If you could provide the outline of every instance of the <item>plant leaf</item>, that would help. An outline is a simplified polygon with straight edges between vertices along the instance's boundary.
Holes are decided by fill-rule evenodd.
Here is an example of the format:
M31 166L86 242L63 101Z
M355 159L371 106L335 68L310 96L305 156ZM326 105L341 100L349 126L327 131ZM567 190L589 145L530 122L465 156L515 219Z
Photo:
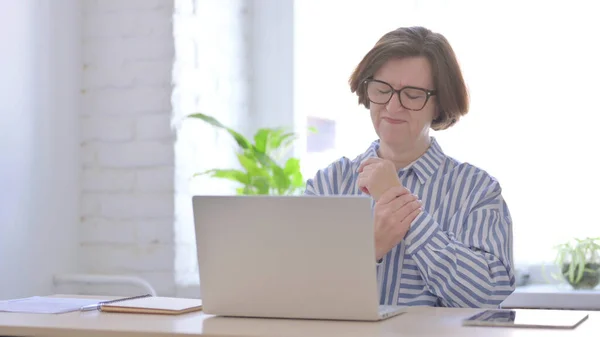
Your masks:
M265 195L269 194L270 190L271 182L269 178L270 177L258 176L253 176L251 180L251 185L257 188L257 194Z
M274 184L275 182L275 186L280 194L282 193L290 187L291 182L289 178L281 167L274 165L273 167L272 165Z
M283 150L287 149L289 146L297 137L294 133L290 132L287 133L277 134L276 137L272 137L270 140L269 148L271 149L275 149L280 148Z
M575 270L574 269L575 265L574 263L570 263L569 265L568 272L568 278L570 282L574 283L574 274Z
M297 190L304 186L305 183L301 172L300 163L299 159L295 158L289 158L286 162L284 169L284 173L289 177L292 190L293 191Z
M254 158L249 156L245 153L238 153L237 156L239 162L246 171L251 175L261 175L261 170L258 166L255 159Z
M300 163L299 159L295 158L289 158L286 162L284 168L284 173L287 175L291 175L295 173L300 171Z
M251 195L256 194L250 185L245 185L245 186L237 188L236 191L237 195Z
M211 116L206 115L201 113L197 113L186 116L189 118L194 118L202 120L207 123L218 128L226 130L235 140L240 147L244 149L248 149L252 146L251 142L239 133L232 129L222 124L218 120Z
M267 128L262 128L258 130L254 136L254 138L256 150L262 153L266 153L267 149L267 143L271 133L272 133L272 130Z
M252 154L262 166L266 167L277 166L277 164L268 154L264 153L261 152L254 148L252 148Z
M577 267L577 274L575 279L575 283L579 283L581 280L583 276L585 269L586 260L585 257L584 252L580 251L577 251L578 260Z
M249 180L248 174L240 170L232 169L214 169L194 174L194 176L206 175L210 175L211 177L218 178L226 179L238 182L245 185L250 183L250 178Z
M291 180L292 186L296 189L298 189L304 187L305 183L302 173L298 171L293 174L292 173Z

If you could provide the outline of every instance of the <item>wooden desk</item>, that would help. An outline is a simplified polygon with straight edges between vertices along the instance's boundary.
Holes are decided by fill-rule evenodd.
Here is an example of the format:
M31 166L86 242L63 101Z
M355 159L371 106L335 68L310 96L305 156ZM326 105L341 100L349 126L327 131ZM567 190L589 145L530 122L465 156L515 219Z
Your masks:
M567 336L595 336L600 330L600 312L590 312L587 320L574 330L526 329L513 329L494 327L461 327L462 319L480 310L474 309L462 309L414 307L404 314L381 322L355 322L235 318L209 316L200 312L176 316L146 315L133 314L92 312L81 312L53 315L6 313L0 313L0 336L89 337L139 337L143 336L160 337L187 336L260 337L330 337L336 336L353 337L432 336L439 337L448 336L457 337L484 336L488 337Z

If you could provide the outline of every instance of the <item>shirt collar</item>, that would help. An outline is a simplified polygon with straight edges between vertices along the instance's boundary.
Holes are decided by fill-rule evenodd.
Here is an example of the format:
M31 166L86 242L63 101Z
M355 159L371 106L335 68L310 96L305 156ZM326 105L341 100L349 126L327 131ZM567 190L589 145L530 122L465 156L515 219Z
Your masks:
M428 179L432 177L446 157L435 137L431 137L431 142L429 147L423 155L403 169L405 171L413 171L417 176L421 184L424 184ZM361 161L369 157L378 157L377 150L379 149L380 141L376 139L363 155Z

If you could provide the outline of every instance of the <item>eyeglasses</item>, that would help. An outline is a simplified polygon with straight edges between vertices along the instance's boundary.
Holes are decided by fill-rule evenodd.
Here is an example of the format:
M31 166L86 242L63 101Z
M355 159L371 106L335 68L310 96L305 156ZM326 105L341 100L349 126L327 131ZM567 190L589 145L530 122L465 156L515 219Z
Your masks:
M367 97L370 102L377 104L387 104L392 98L394 93L397 93L401 105L407 110L418 111L423 109L431 96L436 95L436 90L429 90L417 87L407 86L399 90L396 90L389 84L380 80L370 79L363 81L366 88Z

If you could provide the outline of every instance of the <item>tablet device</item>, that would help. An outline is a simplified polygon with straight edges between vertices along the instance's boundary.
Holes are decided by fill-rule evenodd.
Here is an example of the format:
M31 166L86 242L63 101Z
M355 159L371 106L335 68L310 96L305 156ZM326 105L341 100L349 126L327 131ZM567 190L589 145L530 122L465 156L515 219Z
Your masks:
M480 312L463 320L463 325L468 326L486 326L536 328L573 329L588 318L588 314L584 312L569 310L522 309L493 309Z

